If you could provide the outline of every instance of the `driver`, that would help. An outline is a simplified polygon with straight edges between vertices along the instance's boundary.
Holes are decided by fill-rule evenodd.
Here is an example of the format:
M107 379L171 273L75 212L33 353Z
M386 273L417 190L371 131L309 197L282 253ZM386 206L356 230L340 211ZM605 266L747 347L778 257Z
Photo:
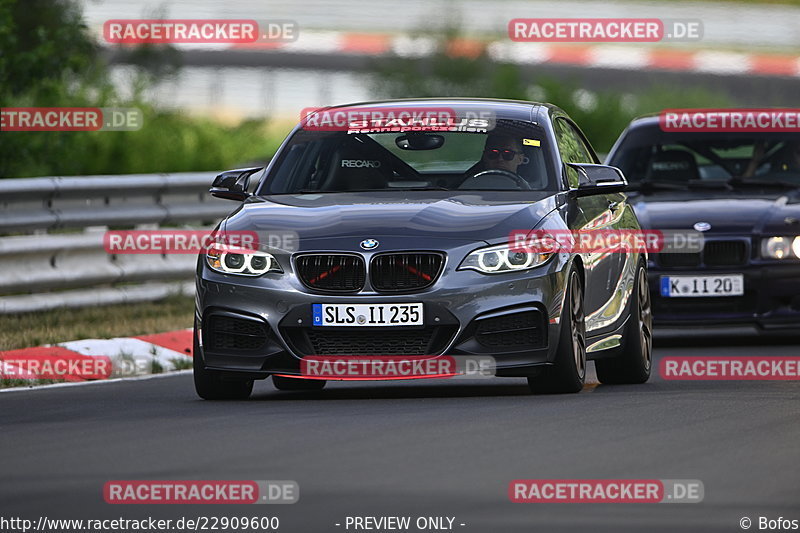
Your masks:
M794 139L785 142L784 146L768 158L771 159L770 168L770 172L796 172L800 171L800 140ZM742 175L743 178L751 178L755 176L759 167L764 163L764 155L767 150L767 141L759 141L754 145L752 157Z
M525 159L522 143L520 139L508 135L498 134L490 134L487 137L481 161L472 169L472 175L487 170L503 170L512 172L516 174L519 166L523 164Z

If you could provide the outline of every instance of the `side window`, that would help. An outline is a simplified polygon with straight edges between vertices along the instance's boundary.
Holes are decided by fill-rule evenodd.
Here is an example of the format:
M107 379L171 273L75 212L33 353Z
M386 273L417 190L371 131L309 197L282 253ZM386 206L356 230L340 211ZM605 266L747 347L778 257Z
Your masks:
M590 148L588 148L580 135L570 123L560 118L555 120L555 131L559 150L561 157L562 163L596 163L592 156ZM566 168L567 176L570 187L577 187L579 178L577 173L574 169Z

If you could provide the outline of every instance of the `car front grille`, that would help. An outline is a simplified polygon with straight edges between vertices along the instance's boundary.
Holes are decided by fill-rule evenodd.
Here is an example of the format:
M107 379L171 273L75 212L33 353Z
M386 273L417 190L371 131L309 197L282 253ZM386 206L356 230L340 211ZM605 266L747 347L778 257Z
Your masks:
M699 266L701 262L701 257L699 253L658 253L658 259L661 266L670 268L673 267L692 267Z
M427 349L433 334L433 327L420 330L369 332L365 331L330 331L312 330L307 333L315 355L428 355Z
M740 266L747 263L747 246L744 241L734 240L706 240L702 253L661 253L657 254L659 265L666 268L685 268L698 267L702 265L718 267Z
M443 264L443 258L441 254L428 252L419 252L415 253L390 253L377 255L371 260L370 277L373 288L377 291L403 291L421 289L428 287L434 283L441 272Z
M311 355L345 355L363 356L368 355L387 356L400 355L404 356L437 355L445 349L456 333L458 326L428 326L423 328L343 328L321 327L316 328L288 327L280 329L295 353L302 356Z
M352 292L360 290L363 286L366 278L365 262L361 256L348 254L310 254L297 257L296 264L298 277L304 285L312 289L335 292Z
M709 266L734 266L746 264L747 259L747 251L745 243L741 241L710 241L705 244L703 252L704 263Z
M245 351L254 351L259 349L266 343L268 334L267 326L259 321L222 315L213 314L208 317L204 326L204 344L212 351L226 351L230 350Z
M478 320L475 336L476 340L485 347L501 347L505 348L514 347L525 347L538 348L546 345L546 332L543 315L538 311L526 311L502 316Z

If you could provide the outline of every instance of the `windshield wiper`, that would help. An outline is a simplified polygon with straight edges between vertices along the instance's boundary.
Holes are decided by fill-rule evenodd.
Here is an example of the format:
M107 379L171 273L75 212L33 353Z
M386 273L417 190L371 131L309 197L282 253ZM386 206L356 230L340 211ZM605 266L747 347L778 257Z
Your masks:
M385 190L415 191L450 191L451 189L441 186L424 186L422 187L391 187Z
M730 189L729 181L718 180L714 180L692 179L693 180L688 180L687 185L690 188L710 189L711 188Z
M797 184L779 180L765 180L753 179L733 178L728 181L729 185L733 187L752 187L756 188L761 187L794 189L800 187L800 184Z
M274 194L297 195L304 194L322 194L343 193L366 192L370 192L383 191L388 189L362 189L340 190L329 190L307 189L301 189L282 193L271 193Z
M328 190L306 189L301 189L283 193L271 193L272 195L281 194L290 195L313 194L349 193L366 192L402 191L448 191L452 190L445 187L437 186L427 186L425 187L395 187L375 189L361 189L339 190Z

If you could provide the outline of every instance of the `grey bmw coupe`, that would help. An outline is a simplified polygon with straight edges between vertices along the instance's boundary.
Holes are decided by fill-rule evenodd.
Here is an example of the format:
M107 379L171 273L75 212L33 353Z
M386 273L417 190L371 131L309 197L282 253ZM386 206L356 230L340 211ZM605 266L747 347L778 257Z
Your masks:
M302 372L305 357L492 358L494 376L526 377L533 393L578 392L583 388L588 360L593 360L602 383L644 383L650 376L652 326L645 251L627 248L588 250L559 245L548 248L515 246L514 237L590 230L639 231L639 224L623 190L627 183L618 168L603 166L578 126L557 106L529 102L476 99L421 99L364 103L318 110L303 117L265 168L239 169L218 175L210 193L240 203L215 231L221 234L254 233L257 243L246 249L215 245L202 252L197 263L194 368L195 391L204 399L242 399L250 396L254 380L270 377L280 390L316 390L327 383Z

